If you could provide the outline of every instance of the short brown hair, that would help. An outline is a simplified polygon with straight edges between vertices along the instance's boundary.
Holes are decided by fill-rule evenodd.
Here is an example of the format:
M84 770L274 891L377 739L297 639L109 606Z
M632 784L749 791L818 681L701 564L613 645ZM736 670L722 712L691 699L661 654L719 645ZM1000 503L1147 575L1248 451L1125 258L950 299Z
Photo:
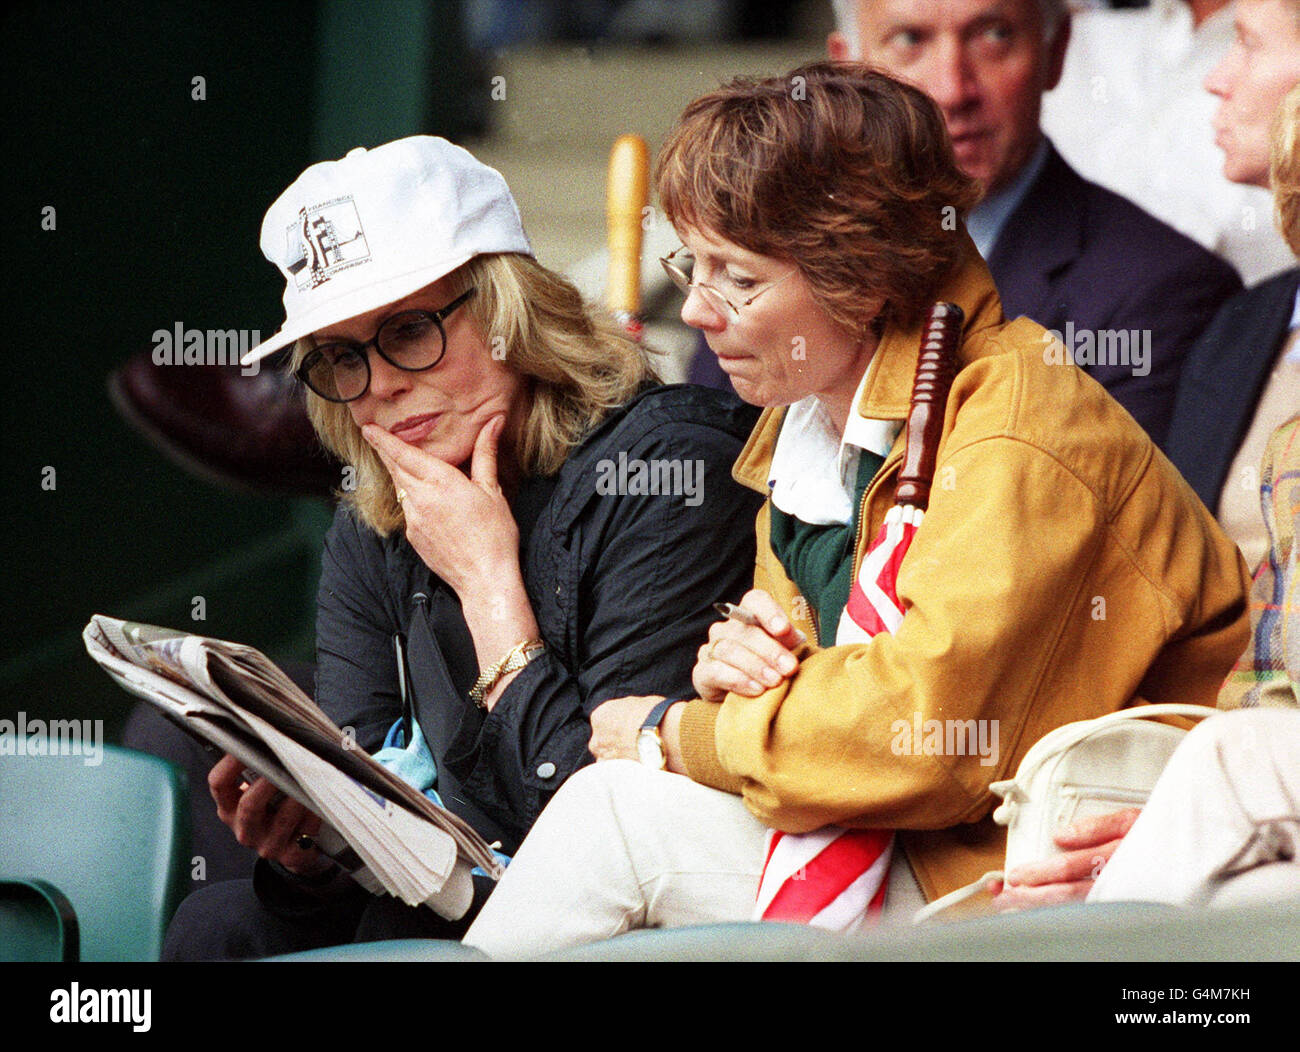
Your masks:
M875 317L908 323L920 315L962 255L965 238L958 222L979 198L978 185L958 169L940 110L924 93L861 64L817 62L772 79L740 78L690 103L659 154L654 176L661 204L671 223L716 234L756 253L791 261L804 275L815 299L836 322L853 332L865 332Z

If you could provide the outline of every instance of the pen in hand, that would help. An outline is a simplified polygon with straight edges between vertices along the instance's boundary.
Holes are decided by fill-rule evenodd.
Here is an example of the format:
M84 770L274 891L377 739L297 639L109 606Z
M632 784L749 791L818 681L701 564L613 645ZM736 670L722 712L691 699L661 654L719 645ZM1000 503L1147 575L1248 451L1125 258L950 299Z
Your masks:
M714 604L714 609L725 618L750 626L762 627L760 622L756 615L742 605L728 602L718 602ZM796 628L795 631L798 637L798 646L802 647L807 641L806 634Z
M713 604L716 611L725 618L752 626L759 626L759 621L754 614L741 605L728 602L718 602Z

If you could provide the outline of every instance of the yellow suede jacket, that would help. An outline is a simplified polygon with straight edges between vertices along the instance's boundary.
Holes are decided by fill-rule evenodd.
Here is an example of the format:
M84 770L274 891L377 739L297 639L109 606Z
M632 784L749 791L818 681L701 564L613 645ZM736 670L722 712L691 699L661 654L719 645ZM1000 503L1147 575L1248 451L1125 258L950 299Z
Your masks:
M936 298L960 304L967 320L945 418L929 509L901 566L897 591L906 614L896 634L881 634L868 643L814 650L789 681L752 699L731 693L724 702L689 701L681 725L681 748L689 775L698 782L743 795L748 808L767 826L798 833L830 824L896 829L925 895L932 900L1002 866L1006 831L992 823L990 782L1011 777L1027 749L1053 727L1143 702L1215 703L1221 683L1248 641L1248 574L1242 558L1180 475L1127 412L1079 367L1046 363L1047 331L1027 318L1006 323L988 270L973 251ZM920 325L886 329L856 411L867 418L902 420L907 414L921 337ZM770 503L758 514L755 587L769 591L812 640L817 638L808 610L768 544ZM901 435L862 500L854 573L891 504L906 436ZM732 471L737 481L762 493L784 409L766 410ZM983 755L948 735L937 752L929 721L976 721L990 746Z

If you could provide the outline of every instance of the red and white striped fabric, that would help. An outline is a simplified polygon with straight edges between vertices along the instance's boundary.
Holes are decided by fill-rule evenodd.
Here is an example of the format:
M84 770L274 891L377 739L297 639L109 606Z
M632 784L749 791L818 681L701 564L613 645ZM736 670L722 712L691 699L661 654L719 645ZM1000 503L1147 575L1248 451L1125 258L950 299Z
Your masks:
M807 924L837 931L852 932L881 910L892 849L893 831L828 827L806 834L788 834L769 829L765 863L756 902L755 919Z
M901 623L904 613L897 596L897 579L902 560L924 515L921 509L906 505L896 505L889 510L878 534L865 555L858 575L851 588L849 599L838 626L836 645L867 642L881 631L895 632Z
M852 932L881 913L894 839L893 831L830 826L803 835L769 830L765 862L756 899L755 919L801 923L842 932ZM897 578L901 562L924 515L920 508L896 505L889 511L875 540L865 555L837 629L836 645L867 642L882 631L893 633L901 623L904 611L897 597Z

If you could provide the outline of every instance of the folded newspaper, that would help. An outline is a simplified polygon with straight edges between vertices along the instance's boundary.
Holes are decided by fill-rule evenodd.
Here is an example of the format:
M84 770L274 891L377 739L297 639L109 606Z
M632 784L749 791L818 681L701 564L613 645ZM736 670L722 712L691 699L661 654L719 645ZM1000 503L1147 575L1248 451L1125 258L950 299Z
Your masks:
M456 920L466 912L473 896L471 870L477 867L496 878L502 869L488 844L463 819L435 803L368 755L260 651L247 646L95 614L82 634L89 654L126 690L148 701L192 735L233 756L322 819L317 843L371 892L392 894L411 906L425 904L444 917Z

